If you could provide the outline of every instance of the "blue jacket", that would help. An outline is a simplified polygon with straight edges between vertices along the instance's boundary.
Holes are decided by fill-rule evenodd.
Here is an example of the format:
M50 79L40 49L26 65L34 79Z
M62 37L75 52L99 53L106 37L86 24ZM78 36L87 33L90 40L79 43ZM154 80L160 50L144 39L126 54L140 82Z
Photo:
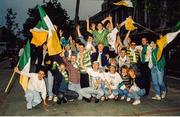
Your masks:
M101 55L101 63L102 61L101 65L104 67L108 65L108 60L105 54L103 52ZM96 53L92 53L91 58L91 62L97 61L99 53L100 52L94 52Z

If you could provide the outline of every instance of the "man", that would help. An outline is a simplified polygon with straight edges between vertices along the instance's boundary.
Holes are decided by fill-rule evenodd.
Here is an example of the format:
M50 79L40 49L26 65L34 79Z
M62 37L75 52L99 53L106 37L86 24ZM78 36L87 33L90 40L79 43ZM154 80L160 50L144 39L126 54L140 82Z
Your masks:
M92 54L91 57L91 62L98 61L99 62L99 66L103 68L107 66L108 64L108 60L106 54L103 52L104 46L101 42L99 45L98 43L98 51L97 52Z
M126 54L126 49L125 48L121 48L123 49L119 50L119 55L117 57L117 62L119 66L120 69L123 65L129 66L128 67L130 66L130 62L129 58Z
M142 45L139 51L140 53L141 63L140 67L141 66L140 70L142 75L142 78L144 78L144 85L143 87L145 88L146 92L145 96L146 95L150 94L149 93L150 87L150 80L151 74L150 70L148 66L151 54L151 47L149 46L147 38L142 38Z
M25 95L27 103L27 109L32 109L32 107L34 107L39 104L41 103L41 102L43 98L43 102L44 106L48 106L48 104L46 102L46 87L44 79L45 75L45 73L43 69L40 69L38 73L28 73L21 71L19 71L19 70L16 66L15 71L16 73L26 76L30 78L28 84L28 88L26 92L25 91ZM40 95L41 93L41 97ZM42 99L41 98L42 96Z
M104 75L103 77L103 73L100 72L99 67L99 63L96 61L93 62L92 68L88 68L83 65L82 58L81 61L81 67L85 69L86 70L90 77L90 86L85 88L83 88L79 91L80 95L86 98L87 102L90 102L91 101L91 97L92 95L96 97L95 102L96 103L98 103L100 98L104 95L104 93L102 89L101 88L101 79L103 79Z
M139 57L139 53L137 49L136 48L136 44L132 39L130 46L131 47L127 49L127 56L129 57L131 66L135 69L138 70L138 65Z
M78 67L80 70L80 82L81 88L88 87L89 87L89 77L85 69L82 68L80 64L80 60L81 56L83 56L82 61L83 61L83 65L86 67L90 67L91 65L91 58L89 53L85 51L85 45L83 43L79 43L79 52L77 56L77 61Z

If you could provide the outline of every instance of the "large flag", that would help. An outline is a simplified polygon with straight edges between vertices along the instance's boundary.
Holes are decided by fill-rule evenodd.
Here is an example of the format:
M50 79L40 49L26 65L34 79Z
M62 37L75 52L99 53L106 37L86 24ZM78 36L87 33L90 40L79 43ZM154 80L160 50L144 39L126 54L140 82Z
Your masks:
M35 45L37 48L37 46L41 46L42 44L46 42L48 34L47 28L48 29L46 25L41 21L39 21L37 25L32 29L30 30L32 34L33 38L32 37L31 43Z
M30 63L31 59L30 46L29 39L25 47L22 55L19 62L19 68L21 71L28 72L29 74L30 68ZM21 74L20 79L19 81L22 86L22 87L24 90L25 92L27 90L28 84L28 77L22 75Z
M120 1L112 4L119 6L134 7L133 6L133 5L131 1L132 0L122 0Z
M160 60L163 50L167 45L168 44L174 40L180 31L180 30L177 31L172 33L167 33L165 36L161 36L160 39L158 39L156 43L157 43L158 47L159 47L157 55L157 60Z
M38 6L39 11L41 18L42 22L46 24L48 28L48 33L49 31L48 36L47 45L48 49L48 53L50 56L59 54L59 52L60 54L62 50L60 44L58 36L54 27L54 26L49 18L42 7L40 6Z

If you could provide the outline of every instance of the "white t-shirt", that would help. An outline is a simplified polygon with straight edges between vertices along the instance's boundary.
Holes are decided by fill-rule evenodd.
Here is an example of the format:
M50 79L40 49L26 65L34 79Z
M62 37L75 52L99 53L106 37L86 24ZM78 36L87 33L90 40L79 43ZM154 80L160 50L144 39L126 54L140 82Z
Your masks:
M105 75L105 80L107 80L107 81L111 86L112 89L118 89L118 87L119 83L123 82L123 81L120 75L118 75L120 74L116 72L115 74L111 74L110 72L106 73L103 74L105 74L104 77Z
M28 84L28 90L36 91L41 93L42 98L45 100L46 98L46 93L47 95L46 88L46 87L44 79L40 80L38 78L38 74L36 73L28 73L21 71L21 75L24 75L30 78Z
M111 44L111 48L115 50L115 46L116 38L116 34L118 33L118 29L116 28L114 28L107 36L109 44L110 46Z
M99 71L95 71L91 68L87 68L86 70L88 74L90 79L89 78L89 83L91 87L95 87L94 82L97 80L101 81L104 77L103 73L102 73L98 70ZM100 85L99 88L101 86L101 82L99 85Z

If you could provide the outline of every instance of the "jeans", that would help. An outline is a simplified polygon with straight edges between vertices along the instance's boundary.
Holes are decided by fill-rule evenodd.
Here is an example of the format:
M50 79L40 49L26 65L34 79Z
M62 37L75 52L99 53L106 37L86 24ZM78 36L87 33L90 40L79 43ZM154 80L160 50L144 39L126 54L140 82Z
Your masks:
M138 100L139 100L141 95L142 97L145 93L145 89L141 89L138 91L130 92L128 93L128 97L133 99Z
M47 81L47 88L48 94L49 96L53 96L53 91L52 93L53 86L54 78L51 72L52 71L47 71L47 76L48 74Z
M164 74L164 69L163 69L160 71L157 66L153 66L151 70L152 80L152 84L153 82L154 89L156 93L156 94L160 96L161 92L162 91L166 91L166 89L165 84L163 80Z
M128 92L128 90L124 89L125 90L119 89L119 95L122 96L127 96Z
M32 107L34 107L39 104L40 104L42 100L40 95L39 92L30 90L28 90L25 92L25 96L27 103L27 107L26 105L27 109L32 109Z
M69 83L68 88L69 90L76 91L79 95L78 100L79 99L80 101L82 98L80 94L79 93L79 91L81 88L80 84L77 84Z
M104 94L106 97L112 94L115 96L118 96L119 92L119 89L112 89L112 92L110 93L108 88L103 88Z
M92 87L89 87L85 88L81 88L83 89L79 90L79 94L84 97L87 98L91 98L92 95L96 97L98 99L100 99L104 94L103 90L101 89L97 89L97 90Z

